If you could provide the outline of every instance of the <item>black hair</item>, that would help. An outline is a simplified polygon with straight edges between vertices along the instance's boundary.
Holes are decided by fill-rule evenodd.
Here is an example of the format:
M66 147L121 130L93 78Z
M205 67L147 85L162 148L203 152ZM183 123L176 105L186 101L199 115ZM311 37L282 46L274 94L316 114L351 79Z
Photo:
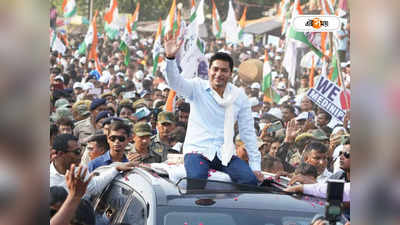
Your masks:
M320 113L325 114L328 121L330 121L332 117L330 114L325 111L321 109L319 112Z
M58 120L57 121L57 126L64 125L70 126L73 130L74 126L74 124L72 120L66 117L63 117Z
M50 137L55 136L58 134L58 126L55 124L50 124Z
M68 142L72 140L74 141L78 141L78 138L73 135L69 134L59 134L61 135L57 135L54 139L52 149L56 150L57 152L59 151L63 152L67 151L68 147Z
M314 150L320 153L326 153L328 150L327 146L322 143L323 142L315 141L310 142L312 143L307 144L307 146L305 148L304 153L305 151L307 155L308 154L313 150Z
M318 172L315 166L312 165L304 162L301 162L295 170L295 174L296 173L306 176L311 176L315 178L318 176Z
M186 102L183 102L183 103L179 105L178 110L183 112L190 113L190 104Z
M122 129L126 132L127 136L130 136L131 132L131 127L125 123L121 121L113 121L110 125L110 131L117 131L121 129Z
M67 197L68 193L65 189L64 187L60 186L53 186L51 187L50 188L50 206L54 205L60 202L63 203Z
M262 171L266 171L272 169L273 169L275 163L281 163L279 159L269 156L264 156L261 160L261 167Z
M117 109L117 115L119 116L121 111L122 111L123 108L127 108L133 112L135 112L135 108L134 110L132 103L127 102L127 103L120 104Z
M97 146L106 150L110 148L109 147L107 140L107 136L105 135L101 135L97 134L99 135L94 135L89 138L87 142L96 142L96 144Z
M292 106L286 103L284 104L280 107L288 109L292 114L296 115L295 110L296 109Z
M209 68L211 68L213 61L217 60L221 60L224 61L229 62L229 66L232 73L233 69L233 61L232 57L228 54L223 52L218 52L214 54L210 59Z

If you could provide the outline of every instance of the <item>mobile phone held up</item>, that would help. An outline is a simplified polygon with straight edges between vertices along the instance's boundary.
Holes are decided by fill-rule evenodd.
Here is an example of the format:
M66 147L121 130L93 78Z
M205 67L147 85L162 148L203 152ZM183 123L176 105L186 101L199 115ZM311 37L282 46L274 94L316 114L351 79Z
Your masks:
M278 121L274 122L268 129L267 127L267 132L269 133L274 132L283 128L283 123L282 125L281 121Z

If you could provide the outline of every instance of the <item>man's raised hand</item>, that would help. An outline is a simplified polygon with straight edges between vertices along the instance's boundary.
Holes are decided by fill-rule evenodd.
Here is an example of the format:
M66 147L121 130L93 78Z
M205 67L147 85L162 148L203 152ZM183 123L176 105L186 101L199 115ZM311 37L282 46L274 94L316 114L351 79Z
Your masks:
M165 56L168 58L175 58L176 55L180 48L183 43L183 39L179 41L177 39L176 34L171 31L170 31L165 35L164 40L164 44Z

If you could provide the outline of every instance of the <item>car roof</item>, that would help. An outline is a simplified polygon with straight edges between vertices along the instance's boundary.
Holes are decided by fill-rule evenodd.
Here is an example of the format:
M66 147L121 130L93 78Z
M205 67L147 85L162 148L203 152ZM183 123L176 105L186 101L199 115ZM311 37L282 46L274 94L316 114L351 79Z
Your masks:
M126 178L137 176L138 173L145 178L150 183L151 183L157 197L157 205L160 206L183 207L206 207L196 202L201 199L212 199L215 203L207 207L234 209L270 210L307 212L314 213L318 212L323 213L325 201L319 198L304 196L295 197L287 194L253 192L228 192L224 193L222 192L214 193L210 192L196 193L190 193L186 194L181 191L177 185L169 180L168 177L162 177L147 168L135 168L134 170L124 175L116 178L119 181L133 187L135 180Z

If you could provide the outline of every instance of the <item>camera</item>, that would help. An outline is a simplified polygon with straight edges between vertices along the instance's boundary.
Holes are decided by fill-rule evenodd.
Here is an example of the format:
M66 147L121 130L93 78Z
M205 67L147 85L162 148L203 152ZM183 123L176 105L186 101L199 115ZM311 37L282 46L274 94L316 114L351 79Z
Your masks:
M330 224L334 224L338 221L340 220L343 206L342 205L344 186L344 180L342 180L328 179L327 184L328 182L327 193L327 201L325 211L325 216L327 220L328 220Z

